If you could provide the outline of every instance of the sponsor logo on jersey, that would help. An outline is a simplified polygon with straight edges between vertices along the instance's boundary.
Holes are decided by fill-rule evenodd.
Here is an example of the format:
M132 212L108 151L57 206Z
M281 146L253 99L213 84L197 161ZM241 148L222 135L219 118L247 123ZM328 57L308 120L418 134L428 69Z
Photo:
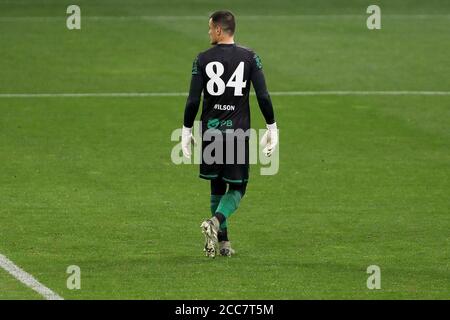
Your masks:
M223 131L233 127L233 121L230 119L226 120L214 119L209 119L207 122L207 128L210 129L225 128L220 131Z
M216 128L218 127L220 123L219 119L211 119L209 120L208 120L207 124L207 128L209 129Z

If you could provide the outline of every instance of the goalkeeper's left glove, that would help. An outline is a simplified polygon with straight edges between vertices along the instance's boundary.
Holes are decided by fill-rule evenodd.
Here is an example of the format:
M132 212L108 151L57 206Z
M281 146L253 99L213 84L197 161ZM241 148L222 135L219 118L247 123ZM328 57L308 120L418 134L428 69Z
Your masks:
M192 128L188 128L184 126L183 125L182 132L182 150L183 154L186 158L190 158L191 154L191 141L195 146L196 142L196 141L192 134Z
M270 157L274 151L278 143L278 131L277 126L275 121L273 124L268 124L266 125L268 130L266 131L261 139L260 143L263 148L263 153L268 157Z

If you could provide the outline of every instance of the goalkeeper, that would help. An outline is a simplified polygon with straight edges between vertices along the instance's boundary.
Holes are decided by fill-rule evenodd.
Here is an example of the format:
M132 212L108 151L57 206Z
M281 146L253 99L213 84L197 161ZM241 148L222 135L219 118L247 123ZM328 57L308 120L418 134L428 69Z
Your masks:
M234 143L234 152L228 152L234 159L230 162L226 155L228 149L215 150L214 155L216 159L212 162L206 157L207 151L213 149L210 144L215 140L205 138L208 131L214 130L224 136L225 144L230 140L225 133L242 129L245 133L250 127L250 111L249 104L250 82L253 84L259 106L267 124L267 130L261 141L264 147L263 151L268 157L272 154L278 142L278 133L271 100L266 85L261 60L252 50L235 44L234 40L235 24L235 17L230 11L217 11L210 16L209 23L209 35L212 47L198 55L193 62L191 84L184 115L184 123L182 131L182 148L184 156L191 158L191 143L195 142L192 133L192 126L198 111L202 92L203 92L203 106L201 116L202 142L202 161L200 165L200 177L209 180L211 185L210 205L212 217L204 221L201 225L202 231L205 237L205 245L204 249L206 256L215 257L218 252L224 256L230 256L235 253L231 246L228 236L227 222L230 217L237 209L241 200L245 194L249 175L249 137L232 135L233 143L240 139L242 143Z

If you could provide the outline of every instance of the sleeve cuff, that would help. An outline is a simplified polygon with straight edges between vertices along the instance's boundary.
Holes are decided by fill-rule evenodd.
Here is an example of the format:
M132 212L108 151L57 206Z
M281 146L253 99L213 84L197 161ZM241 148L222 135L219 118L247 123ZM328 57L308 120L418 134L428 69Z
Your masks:
M192 126L191 128L185 127L183 124L182 133L183 134L188 135L192 133Z
M276 122L271 123L273 124L267 124L266 126L268 130L276 130L277 128L277 126Z

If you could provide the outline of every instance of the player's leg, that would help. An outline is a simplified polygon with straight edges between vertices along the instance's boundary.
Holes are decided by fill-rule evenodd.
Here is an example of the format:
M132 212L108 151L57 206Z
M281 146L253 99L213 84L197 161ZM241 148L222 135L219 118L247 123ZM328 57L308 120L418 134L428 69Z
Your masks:
M211 180L211 203L210 201L211 214L213 218L219 205L220 201L227 190L227 186L226 182L219 178ZM227 227L226 222L220 225L219 230L217 234L217 240L220 244L221 241L227 240ZM206 237L205 242L205 247L204 251L205 251L207 256L211 254L208 254L208 240Z
M211 180L211 211L217 207L222 195L226 192L226 184L221 183L220 174L222 169L222 165L215 162L211 163L205 159L203 157L205 153L205 149L211 141L202 140L202 160L200 167L200 177L204 179ZM218 234L221 222L214 216L203 221L201 225L201 229L205 239L205 243L204 250L207 257L215 257L216 253L216 248L218 241Z
M227 184L221 178L211 180L211 186L210 207L212 216L214 216L219 204L222 197L227 191ZM219 243L222 241L228 241L227 232L227 225L226 221L221 224L218 234L218 239Z
M230 216L236 211L238 207L240 202L245 194L247 184L246 182L241 184L229 184L229 188L227 193L223 196L216 211L216 214L225 216L225 221L222 223L226 224ZM231 256L236 252L232 249L231 245L226 232L219 241L219 251L222 256Z
M227 192L222 196L219 203L214 215L221 223L221 225L225 225L230 216L236 211L244 195L246 190L247 182L237 184L229 183L229 188Z
M234 161L225 163L221 176L224 181L228 183L229 187L227 192L221 199L218 207L216 211L216 216L224 218L222 223L226 223L230 217L237 209L246 191L247 183L249 176L249 143L248 139L244 137L246 143L242 143L242 138L238 137L234 141L234 146L235 150L234 155ZM235 252L231 247L229 240L226 238L223 242L219 242L219 250L222 256L223 255L229 256Z
M237 209L241 200L245 193L247 182L237 184L231 183L230 182L228 191L222 195L212 218L205 220L201 225L203 234L205 235L205 246L204 250L209 257L214 257L216 253L216 246L218 242L221 255L229 256L235 252L231 248L227 235L227 230L226 226L227 220ZM212 195L219 195L226 190L226 183L220 183L218 178L211 181ZM211 211L215 208L218 197L215 197L211 204ZM222 232L220 235L220 228L222 225Z

